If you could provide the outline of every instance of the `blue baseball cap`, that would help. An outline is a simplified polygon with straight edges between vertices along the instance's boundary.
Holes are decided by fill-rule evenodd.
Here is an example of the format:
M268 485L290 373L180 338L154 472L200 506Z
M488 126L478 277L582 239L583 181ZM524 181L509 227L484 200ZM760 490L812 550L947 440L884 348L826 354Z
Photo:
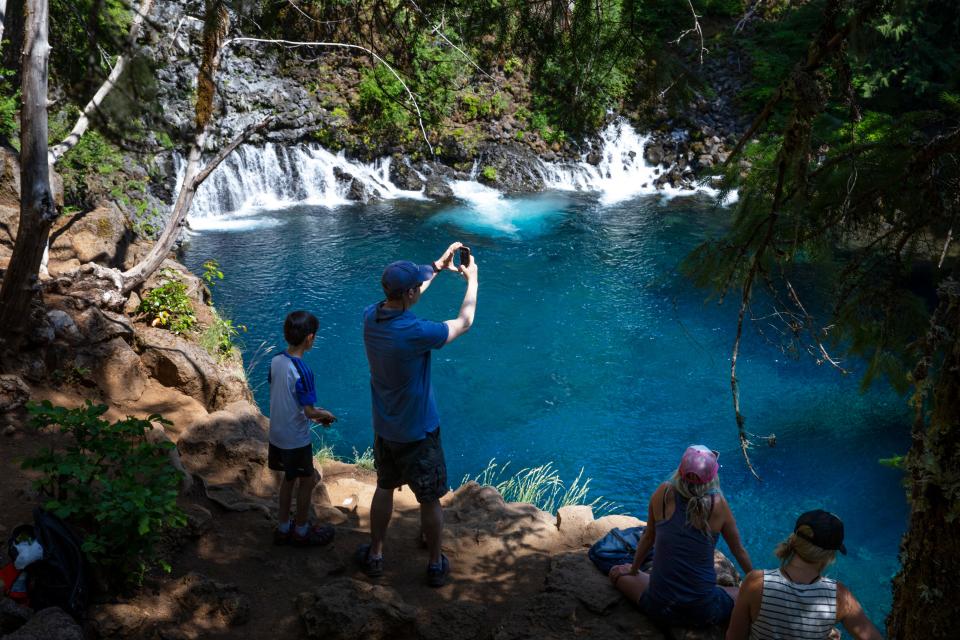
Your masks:
M418 265L410 261L396 261L386 267L382 276L381 283L385 292L389 294L405 291L415 287L424 282L431 280L435 274L432 265Z

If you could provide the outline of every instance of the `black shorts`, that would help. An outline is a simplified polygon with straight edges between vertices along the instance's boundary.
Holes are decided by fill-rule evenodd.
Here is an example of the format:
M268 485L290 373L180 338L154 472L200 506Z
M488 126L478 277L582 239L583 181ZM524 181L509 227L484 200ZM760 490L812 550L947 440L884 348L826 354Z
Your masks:
M378 487L384 489L395 489L407 483L420 503L428 503L439 499L448 492L446 467L438 428L419 441L406 443L392 442L375 435L374 453Z
M272 470L283 471L288 482L300 477L312 477L314 473L312 446L308 444L302 447L291 449L282 449L270 443L268 450L268 467Z

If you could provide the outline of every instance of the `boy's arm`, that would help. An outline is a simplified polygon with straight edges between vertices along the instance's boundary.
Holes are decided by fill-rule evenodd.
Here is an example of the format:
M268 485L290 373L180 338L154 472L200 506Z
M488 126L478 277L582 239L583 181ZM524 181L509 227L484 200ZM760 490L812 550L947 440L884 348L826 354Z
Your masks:
M337 420L336 416L330 412L322 408L316 408L312 405L304 405L303 408L304 414L310 419L320 423L326 426L328 426Z

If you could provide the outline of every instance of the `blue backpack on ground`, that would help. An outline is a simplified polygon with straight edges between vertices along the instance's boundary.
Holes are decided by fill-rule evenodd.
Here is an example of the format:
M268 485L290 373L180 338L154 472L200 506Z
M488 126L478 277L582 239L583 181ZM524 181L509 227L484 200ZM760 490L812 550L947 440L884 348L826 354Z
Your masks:
M605 576L613 566L632 563L635 555L638 542L646 527L640 526L624 529L614 528L592 546L588 553L590 559ZM640 569L646 571L652 566L653 551L651 550L644 559Z

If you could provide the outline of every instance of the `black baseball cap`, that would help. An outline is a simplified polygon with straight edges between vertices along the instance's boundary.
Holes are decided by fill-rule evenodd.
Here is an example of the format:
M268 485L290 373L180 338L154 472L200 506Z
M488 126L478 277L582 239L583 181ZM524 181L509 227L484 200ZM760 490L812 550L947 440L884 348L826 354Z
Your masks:
M818 509L801 514L796 522L794 532L798 536L819 547L826 550L839 550L843 555L847 553L843 540L844 536L844 525L838 516L823 510ZM809 527L812 531L812 536L805 535L797 530L804 525Z

